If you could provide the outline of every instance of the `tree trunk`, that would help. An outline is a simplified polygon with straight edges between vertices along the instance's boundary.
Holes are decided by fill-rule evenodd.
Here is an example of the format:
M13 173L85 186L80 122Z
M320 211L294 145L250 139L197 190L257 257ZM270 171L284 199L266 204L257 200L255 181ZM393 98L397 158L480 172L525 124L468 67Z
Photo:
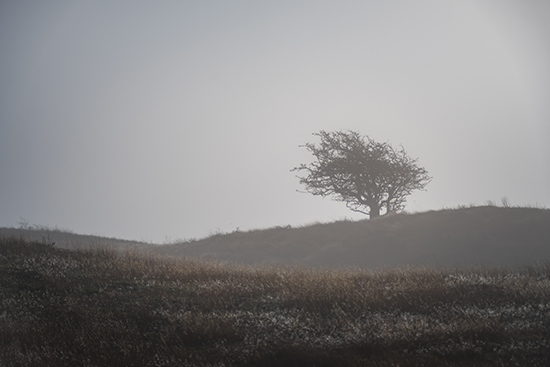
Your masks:
M372 219L379 217L380 217L380 206L378 205L373 205L369 206L370 209L369 214L369 218Z

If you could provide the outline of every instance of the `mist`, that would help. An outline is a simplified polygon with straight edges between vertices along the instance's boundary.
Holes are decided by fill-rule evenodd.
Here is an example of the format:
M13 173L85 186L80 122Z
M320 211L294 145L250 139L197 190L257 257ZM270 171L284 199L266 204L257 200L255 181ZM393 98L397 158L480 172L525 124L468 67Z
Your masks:
M347 209L344 204L302 193L292 168L313 158L299 146L316 139L311 134L320 130L352 129L395 146L402 145L434 178L425 190L409 196L407 210L413 212L506 200L512 205L549 206L550 184L550 41L550 3L536 0L425 2L398 1L389 3L349 1L340 2L284 1L270 4L248 1L174 2L3 2L0 6L0 226L15 226L21 221L70 229L76 232L163 243L178 239L199 238L218 232L366 218Z

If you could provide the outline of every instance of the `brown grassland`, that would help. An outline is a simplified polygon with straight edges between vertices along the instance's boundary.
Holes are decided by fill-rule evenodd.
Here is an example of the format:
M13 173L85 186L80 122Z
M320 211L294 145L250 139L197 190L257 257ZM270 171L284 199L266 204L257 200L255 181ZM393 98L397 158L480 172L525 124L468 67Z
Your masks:
M141 253L132 250L118 251L105 247L89 249L59 249L47 243L31 242L15 237L0 238L0 366L350 366L550 366L550 267L545 265L517 268L444 268L422 267L373 271L359 270L327 270L292 267L249 267L218 264L184 258Z

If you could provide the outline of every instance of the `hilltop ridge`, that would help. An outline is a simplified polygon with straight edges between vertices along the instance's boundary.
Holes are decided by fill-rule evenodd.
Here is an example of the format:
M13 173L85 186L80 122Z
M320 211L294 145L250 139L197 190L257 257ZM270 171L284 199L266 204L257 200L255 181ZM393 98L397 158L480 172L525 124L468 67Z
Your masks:
M455 209L448 209L411 214L397 214L372 220L342 221L324 224L317 224L296 228L282 227L215 235L196 241L162 246L155 249L158 253L194 257L222 262L250 265L302 265L320 267L339 267L382 268L412 266L475 266L479 265L510 266L521 266L550 261L550 209L484 206Z
M119 249L132 249L165 255L189 257L217 262L256 266L270 265L377 269L413 266L519 266L550 263L550 210L536 208L481 206L464 208L436 210L411 214L401 213L370 220L348 221L321 223L298 227L277 227L212 235L203 239L162 245L64 232L60 230L0 228L0 237L19 237L31 241L54 242L57 248L86 248L99 245Z

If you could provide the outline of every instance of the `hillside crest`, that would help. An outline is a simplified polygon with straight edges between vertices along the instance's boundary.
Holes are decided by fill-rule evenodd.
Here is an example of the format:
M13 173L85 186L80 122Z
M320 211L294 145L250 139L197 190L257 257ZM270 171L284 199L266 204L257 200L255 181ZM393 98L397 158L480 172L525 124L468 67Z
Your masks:
M506 266L521 266L544 263L550 263L550 210L533 208L485 206L455 209L448 209L410 214L401 213L372 220L342 221L315 224L299 227L278 227L213 235L203 239L165 245L159 245L55 231L0 228L0 237L16 236L35 241L56 242L56 247L69 248L80 248L100 245L123 249L131 248L165 255L190 257L219 262L257 266L274 265L307 266L333 268L356 268L375 269L412 266L472 266L483 265Z
M512 208L485 206L456 209L449 209L411 214L397 214L372 220L346 221L318 224L295 228L283 227L215 235L196 241L163 246L156 249L161 253L173 255L197 257L210 260L250 265L301 265L327 267L345 267L378 268L413 266L475 266L479 265L518 266L550 261L550 209Z

